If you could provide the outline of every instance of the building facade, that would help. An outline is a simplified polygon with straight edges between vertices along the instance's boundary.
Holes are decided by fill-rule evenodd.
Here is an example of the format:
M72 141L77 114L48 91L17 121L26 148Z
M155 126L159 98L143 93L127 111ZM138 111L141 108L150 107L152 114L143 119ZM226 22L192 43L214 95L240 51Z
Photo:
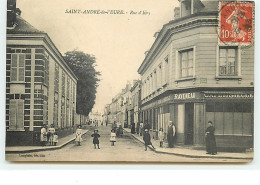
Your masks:
M159 128L163 128L166 135L169 121L173 121L176 127L176 142L183 145L191 145L200 147L205 145L205 131L208 121L213 121L216 130L215 132L218 148L232 148L234 147L243 149L253 147L253 126L254 81L254 46L243 47L239 45L235 46L230 46L218 43L218 1L180 0L180 6L174 10L175 19L164 25L160 32L156 36L155 41L147 54L138 71L141 76L142 85L141 96L141 121L150 125L156 135Z
M6 52L6 145L33 145L38 144L40 137L40 130L43 125L54 125L59 137L72 133L75 124L76 108L76 96L77 78L65 62L61 54L47 34L36 29L21 17L21 11L16 8L15 1L8 1L7 41Z

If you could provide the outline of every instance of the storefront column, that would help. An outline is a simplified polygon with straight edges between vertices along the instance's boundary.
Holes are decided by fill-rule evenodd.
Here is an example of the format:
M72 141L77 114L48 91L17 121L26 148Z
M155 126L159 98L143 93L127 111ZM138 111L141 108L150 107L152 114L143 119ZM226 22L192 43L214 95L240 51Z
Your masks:
M176 136L176 140L177 138L176 142L179 143L184 143L185 139L184 135L185 121L185 104L178 104L178 120L176 124L177 129Z
M205 127L204 129L205 121L205 103L194 103L194 144L197 145L204 145L205 139Z

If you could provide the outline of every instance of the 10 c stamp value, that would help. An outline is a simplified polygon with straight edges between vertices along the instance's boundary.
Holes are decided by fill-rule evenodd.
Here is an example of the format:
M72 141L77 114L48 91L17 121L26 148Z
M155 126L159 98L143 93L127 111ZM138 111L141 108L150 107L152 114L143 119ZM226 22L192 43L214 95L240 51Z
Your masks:
M218 32L219 36L219 44L236 45L251 45L253 42L254 25L253 21L254 17L254 2L248 2L250 1L246 2L220 2L219 5L219 28Z

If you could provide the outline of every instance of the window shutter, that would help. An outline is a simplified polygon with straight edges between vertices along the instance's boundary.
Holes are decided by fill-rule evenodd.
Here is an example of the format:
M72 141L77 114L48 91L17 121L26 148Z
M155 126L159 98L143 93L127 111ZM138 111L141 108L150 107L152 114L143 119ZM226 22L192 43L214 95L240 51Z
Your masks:
M11 130L15 130L16 128L16 112L17 108L16 104L16 100L10 100L10 105L9 118L10 120L9 125L9 129Z
M24 100L19 99L18 101L17 99L18 104L17 117L17 129L22 130L24 129Z

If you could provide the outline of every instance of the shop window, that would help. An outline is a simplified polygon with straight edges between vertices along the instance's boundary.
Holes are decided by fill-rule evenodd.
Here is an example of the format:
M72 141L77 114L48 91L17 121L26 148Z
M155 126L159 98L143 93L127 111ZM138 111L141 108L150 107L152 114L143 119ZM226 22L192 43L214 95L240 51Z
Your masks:
M241 103L234 103L234 112L243 112L243 104Z
M215 110L214 106L214 102L208 102L206 105L206 112L214 112Z
M233 103L229 102L228 102L224 104L224 112L234 112L234 108Z
M234 76L238 75L237 68L238 70L238 51L237 47L220 47L219 50L219 76Z
M24 82L25 80L25 54L12 54L11 67L11 82Z
M243 108L243 112L247 113L251 113L252 112L251 108L252 109L251 103L244 103Z
M221 102L216 102L215 105L215 112L223 112L223 103Z
M9 129L12 130L24 130L24 100L20 99L12 99L11 101L10 99L10 103L9 120L10 120L9 125Z
M189 50L184 50L179 52L180 60L180 67L181 73L180 71L181 77L182 78L189 77L193 77L193 64L194 60L193 55L193 49L187 49Z

